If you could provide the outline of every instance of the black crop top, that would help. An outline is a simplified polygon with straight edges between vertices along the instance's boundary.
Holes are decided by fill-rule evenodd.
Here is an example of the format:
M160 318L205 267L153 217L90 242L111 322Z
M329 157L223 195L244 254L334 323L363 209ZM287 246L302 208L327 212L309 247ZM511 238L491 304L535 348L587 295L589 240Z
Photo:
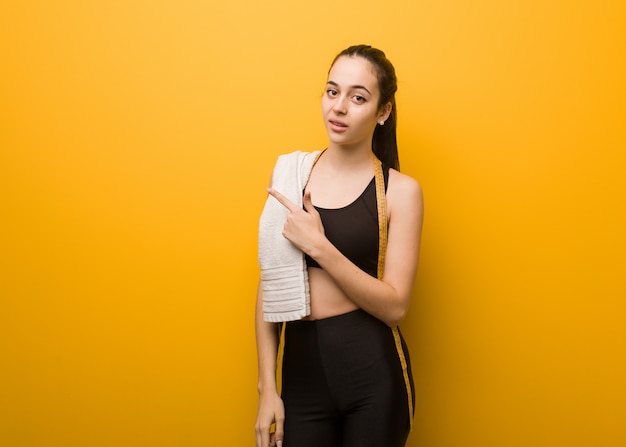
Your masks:
M328 209L315 207L319 213L323 224L326 237L339 251L358 267L373 277L377 276L379 237L378 214L376 196L375 180L374 177L357 199L345 207L334 209ZM305 254L306 267L321 268L315 260L309 256ZM386 191L388 182L389 168L384 166L383 171Z

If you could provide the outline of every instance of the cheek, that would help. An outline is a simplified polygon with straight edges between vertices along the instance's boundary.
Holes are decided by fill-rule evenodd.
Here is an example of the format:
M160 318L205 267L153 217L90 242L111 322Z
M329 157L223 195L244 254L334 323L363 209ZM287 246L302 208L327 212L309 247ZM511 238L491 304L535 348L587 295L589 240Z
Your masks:
M360 109L359 112L359 121L360 121L362 125L367 126L374 125L377 121L377 114L375 110L371 109Z
M331 105L327 98L325 97L324 97L321 102L321 108L323 113L326 115L331 108Z

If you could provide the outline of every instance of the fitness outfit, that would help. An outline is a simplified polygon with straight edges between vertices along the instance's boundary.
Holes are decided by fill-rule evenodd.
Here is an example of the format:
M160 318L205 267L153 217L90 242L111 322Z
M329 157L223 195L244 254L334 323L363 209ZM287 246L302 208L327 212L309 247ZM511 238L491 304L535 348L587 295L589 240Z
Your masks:
M414 403L413 383L407 349L398 328L391 328L360 308L348 313L318 320L304 320L287 322L285 328L282 379L282 396L285 407L284 447L404 447L411 427ZM345 207L337 209L318 208L328 239L349 259L366 272L375 277L381 276L379 234L386 234L386 220L383 227L385 232L379 233L380 195L384 196L388 180L388 168L381 170L378 166L377 181L373 180L356 200ZM307 255L306 260L309 267L319 268L318 264Z

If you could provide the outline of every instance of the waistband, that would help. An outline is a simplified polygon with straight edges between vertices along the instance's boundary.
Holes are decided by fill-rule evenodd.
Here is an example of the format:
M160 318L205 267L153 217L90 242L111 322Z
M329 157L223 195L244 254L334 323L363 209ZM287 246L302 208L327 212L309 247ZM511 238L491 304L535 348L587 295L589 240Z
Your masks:
M339 324L348 324L354 321L375 320L380 322L381 321L362 309L360 308L341 314L318 319L304 319L286 322L286 326L319 326Z

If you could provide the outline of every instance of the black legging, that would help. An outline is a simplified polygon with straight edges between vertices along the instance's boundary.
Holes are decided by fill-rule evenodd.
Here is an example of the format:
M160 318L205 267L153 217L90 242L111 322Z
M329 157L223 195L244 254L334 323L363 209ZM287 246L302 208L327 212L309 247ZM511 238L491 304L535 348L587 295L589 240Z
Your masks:
M290 322L286 324L282 394L286 413L284 447L404 447L410 428L410 420L407 388L394 338L391 329L381 321L361 310L357 310L342 315L319 320ZM402 346L406 360L411 389L413 388L408 353L402 339Z

